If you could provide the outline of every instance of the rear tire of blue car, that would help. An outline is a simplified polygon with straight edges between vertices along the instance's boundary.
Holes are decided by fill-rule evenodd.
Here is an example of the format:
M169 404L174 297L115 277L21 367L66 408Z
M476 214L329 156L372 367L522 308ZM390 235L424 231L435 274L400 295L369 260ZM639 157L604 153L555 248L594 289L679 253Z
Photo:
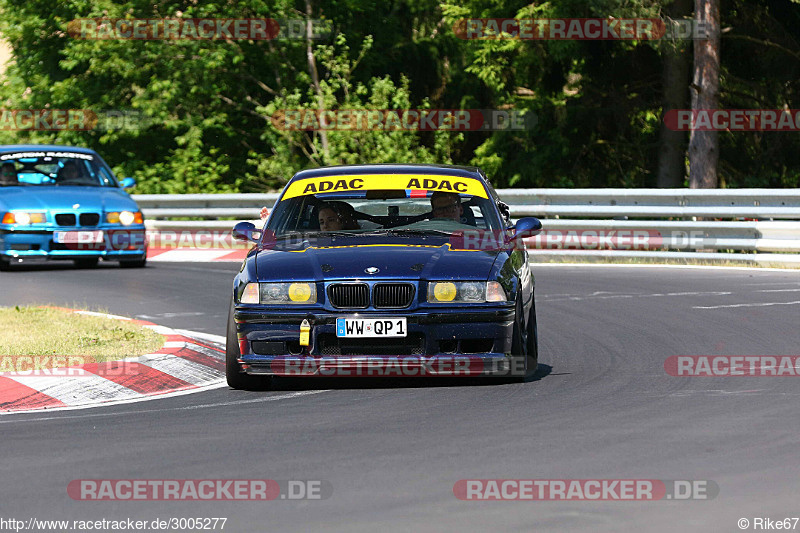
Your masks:
M238 361L240 357L240 352L236 327L233 315L233 305L230 305L226 335L226 380L228 385L234 389L247 390L266 390L271 382L269 377L263 378L249 375L243 372Z

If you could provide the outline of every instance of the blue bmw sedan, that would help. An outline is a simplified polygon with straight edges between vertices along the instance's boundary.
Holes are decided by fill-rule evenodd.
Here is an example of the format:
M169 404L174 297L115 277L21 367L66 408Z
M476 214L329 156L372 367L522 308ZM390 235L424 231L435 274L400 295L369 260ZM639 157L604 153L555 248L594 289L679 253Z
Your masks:
M233 282L227 326L226 374L232 388L268 387L273 376L498 376L523 378L536 371L538 359L534 283L522 238L541 231L541 222L531 217L512 223L508 210L479 168L431 165L360 165L315 169L297 173L285 187L262 230L245 221L235 225L234 237L254 244Z
M118 261L122 267L143 267L146 263L146 245L144 219L140 209L124 189L135 185L133 178L126 178L120 183L109 167L98 154L90 149L55 145L0 145L0 270L7 270L12 264L40 260L71 260L81 267L94 267L100 259Z

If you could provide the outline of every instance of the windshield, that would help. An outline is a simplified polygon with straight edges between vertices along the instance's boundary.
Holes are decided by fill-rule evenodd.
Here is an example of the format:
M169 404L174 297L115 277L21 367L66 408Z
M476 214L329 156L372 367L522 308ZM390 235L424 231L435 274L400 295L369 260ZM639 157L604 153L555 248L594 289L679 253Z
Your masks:
M30 151L28 152L7 153L0 155L0 186L14 186L18 185L31 186L76 186L99 187L118 187L118 183L110 169L96 155L73 152L38 152Z
M322 193L314 192L314 188L308 185L301 189L305 192L292 196L292 184L276 206L266 228L268 234L278 237L301 234L325 234L348 235L390 233L394 235L438 234L445 235L471 230L500 230L500 222L495 207L482 184L476 180L467 180L475 183L468 189L471 194L440 190L433 191L419 188L387 189L372 189L387 182L377 175L373 179L334 176L328 179L335 183L357 184L360 190ZM421 186L425 185L424 180L418 180ZM301 185L311 180L300 180Z

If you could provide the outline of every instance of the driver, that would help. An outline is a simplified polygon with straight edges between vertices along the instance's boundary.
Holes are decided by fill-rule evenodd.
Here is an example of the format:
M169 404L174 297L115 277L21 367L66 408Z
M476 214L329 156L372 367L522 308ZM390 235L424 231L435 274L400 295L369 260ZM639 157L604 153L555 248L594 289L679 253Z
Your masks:
M463 207L460 200L460 196L456 193L437 191L432 193L430 200L432 210L433 218L446 219L451 219L460 223L463 213Z
M69 181L79 179L79 169L77 165L74 161L65 161L62 168L59 173L58 177L58 181Z
M4 162L0 168L0 185L18 185L18 178L17 174L16 169L13 163L9 162Z

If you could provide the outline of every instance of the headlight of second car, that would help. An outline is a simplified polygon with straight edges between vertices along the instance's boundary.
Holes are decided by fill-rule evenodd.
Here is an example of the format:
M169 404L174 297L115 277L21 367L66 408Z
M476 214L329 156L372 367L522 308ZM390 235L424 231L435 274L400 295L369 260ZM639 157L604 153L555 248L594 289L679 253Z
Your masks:
M8 212L3 215L2 220L2 224L11 224L28 225L38 223L46 223L46 214L42 212Z
M474 303L497 302L504 302L508 299L505 291L498 281L481 282L477 281L447 281L445 282L432 282L428 283L427 300L430 303Z
M242 303L279 304L312 304L317 302L316 285L313 283L302 282L282 283L248 283L243 292L240 301Z
M133 212L127 211L121 211L119 212L110 212L106 213L106 221L109 223L116 224L118 223L127 226L133 224L143 224L143 217L140 211Z

